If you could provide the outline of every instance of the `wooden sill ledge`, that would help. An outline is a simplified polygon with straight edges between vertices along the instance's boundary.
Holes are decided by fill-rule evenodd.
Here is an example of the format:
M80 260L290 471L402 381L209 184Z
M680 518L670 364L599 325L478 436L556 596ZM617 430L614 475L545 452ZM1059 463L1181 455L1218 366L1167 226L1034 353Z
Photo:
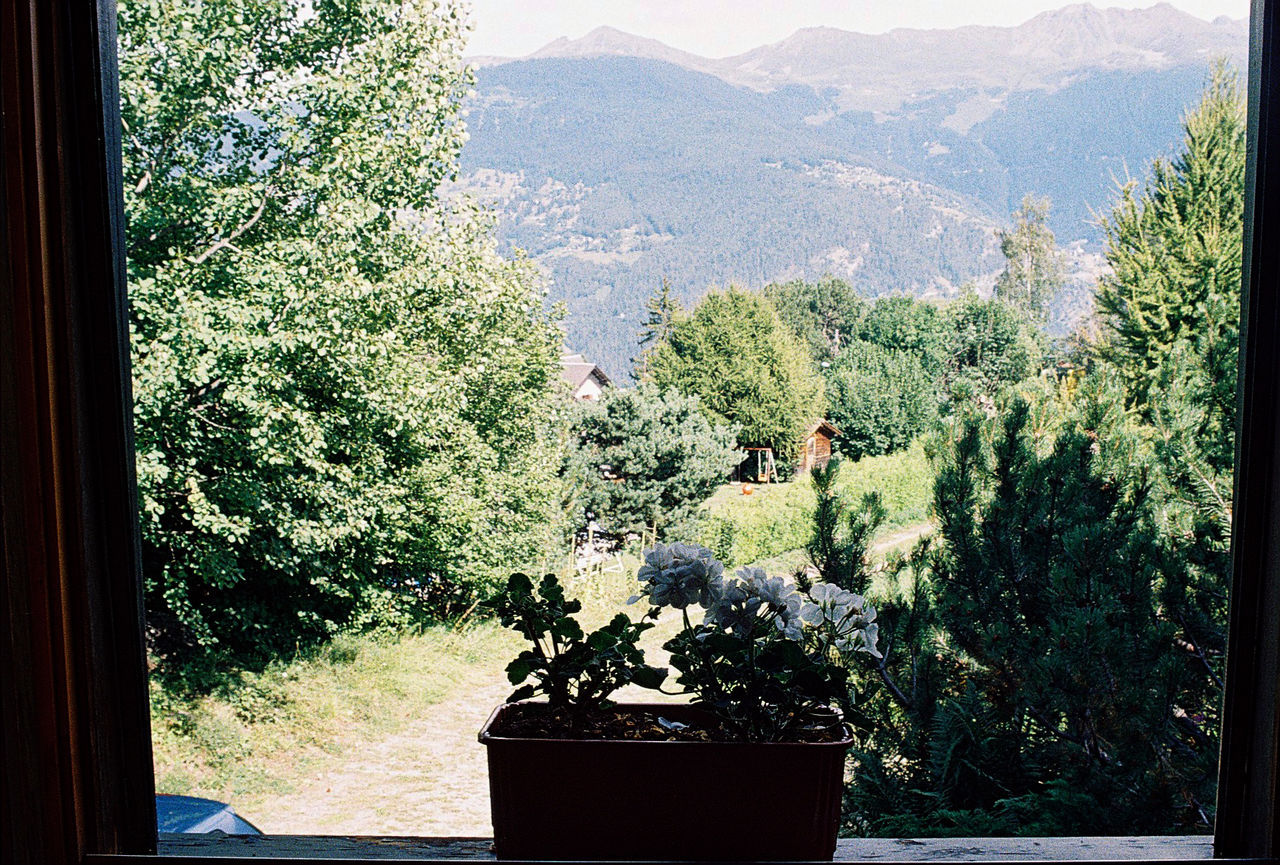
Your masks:
M841 839L835 855L835 862L911 862L1110 861L1139 860L1172 862L1212 859L1212 838L1208 836L1140 837L980 838L914 839ZM163 834L159 839L159 858L205 859L254 858L309 860L423 860L468 862L493 860L490 838L437 838L308 836L231 836L215 833L208 835ZM149 861L144 857L102 857L92 857L93 862L120 864Z

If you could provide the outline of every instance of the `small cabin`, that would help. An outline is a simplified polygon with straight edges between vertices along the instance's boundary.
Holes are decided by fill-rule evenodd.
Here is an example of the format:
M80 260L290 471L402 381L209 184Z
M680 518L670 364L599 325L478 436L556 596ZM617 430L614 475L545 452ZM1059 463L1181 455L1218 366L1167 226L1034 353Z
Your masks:
M840 431L828 421L820 420L811 425L802 441L799 457L798 471L803 472L809 471L816 466L825 466L830 460L832 453L831 443L832 439L840 435Z
M562 377L570 387L573 399L589 401L599 399L605 389L611 382L605 373L596 365L586 361L582 354L566 354L561 357Z

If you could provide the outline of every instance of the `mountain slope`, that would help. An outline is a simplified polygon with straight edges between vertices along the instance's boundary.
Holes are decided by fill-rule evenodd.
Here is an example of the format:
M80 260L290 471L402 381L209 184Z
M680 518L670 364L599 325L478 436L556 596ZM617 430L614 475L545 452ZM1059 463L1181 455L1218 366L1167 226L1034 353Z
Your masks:
M568 340L617 378L628 369L646 298L666 276L687 302L716 285L839 275L870 296L890 292L945 296L967 281L989 286L1001 264L995 233L1025 194L1048 195L1054 202L1052 226L1062 244L1074 244L1082 281L1097 269L1101 238L1093 214L1107 211L1118 180L1143 173L1152 158L1175 150L1182 110L1199 94L1211 56L1244 49L1240 22L1205 23L1165 6L1135 12L1071 6L1013 28L964 28L954 31L895 31L880 37L813 29L738 57L714 62L606 28L574 42L557 40L532 59L483 67L471 106L462 185L493 205L505 243L526 250L548 274L552 299L566 303ZM860 99L879 108L849 108Z

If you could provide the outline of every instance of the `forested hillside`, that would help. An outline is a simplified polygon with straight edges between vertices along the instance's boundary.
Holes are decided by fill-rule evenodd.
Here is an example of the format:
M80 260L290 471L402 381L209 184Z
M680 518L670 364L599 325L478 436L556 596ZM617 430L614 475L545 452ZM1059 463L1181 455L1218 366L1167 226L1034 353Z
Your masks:
M467 121L471 138L462 156L462 185L496 208L504 243L527 250L549 276L551 299L567 303L567 339L617 377L629 369L644 299L667 277L678 297L689 302L714 285L758 288L769 282L830 275L849 280L865 297L893 293L948 297L969 280L987 289L1002 264L995 235L1026 194L1049 197L1050 226L1068 251L1077 288L1094 283L1103 236L1092 215L1112 200L1118 183L1141 174L1154 157L1170 153L1178 140L1180 114L1202 88L1212 56L1243 54L1245 32L1240 22L1203 22L1164 7L1128 13L1071 6L1052 21L1035 20L1018 28L967 28L957 31L898 31L879 38L815 29L735 59L711 61L611 30L552 44L527 61L483 63ZM1065 294L1049 323L1060 333L1089 308L1079 289ZM940 75L949 61L956 74Z

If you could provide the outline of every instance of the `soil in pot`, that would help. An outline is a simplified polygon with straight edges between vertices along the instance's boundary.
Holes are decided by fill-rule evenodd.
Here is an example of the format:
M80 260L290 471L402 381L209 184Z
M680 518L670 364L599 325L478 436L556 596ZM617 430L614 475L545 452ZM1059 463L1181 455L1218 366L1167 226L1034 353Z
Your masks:
M569 740L624 740L714 742L736 742L739 738L710 715L678 704L671 706L613 708L583 714L551 709L545 702L511 704L488 728L489 735L500 737ZM846 731L833 716L803 727L794 742L840 742L846 737Z

